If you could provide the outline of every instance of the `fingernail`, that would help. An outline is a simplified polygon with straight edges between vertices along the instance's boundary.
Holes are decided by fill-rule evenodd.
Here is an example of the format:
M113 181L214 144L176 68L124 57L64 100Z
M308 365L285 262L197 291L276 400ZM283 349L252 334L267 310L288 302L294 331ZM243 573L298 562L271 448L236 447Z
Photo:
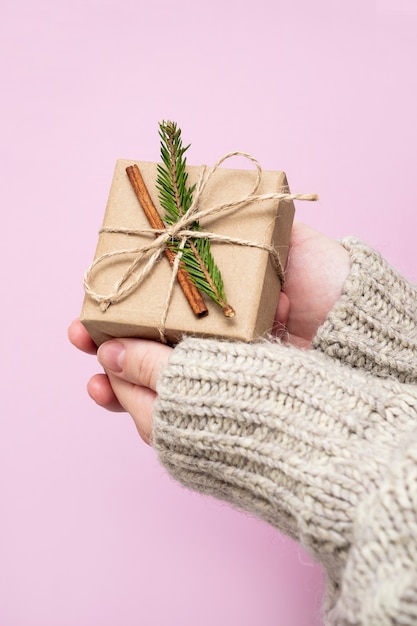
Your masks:
M106 369L108 369L114 372L121 372L123 368L123 364L125 352L124 346L120 343L116 341L108 341L102 344L98 350L97 355L99 363Z

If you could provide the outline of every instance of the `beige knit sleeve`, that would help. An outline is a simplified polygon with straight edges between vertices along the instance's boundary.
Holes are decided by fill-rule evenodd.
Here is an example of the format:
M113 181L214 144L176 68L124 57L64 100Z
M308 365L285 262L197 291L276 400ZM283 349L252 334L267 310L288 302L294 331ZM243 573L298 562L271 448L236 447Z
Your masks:
M350 254L352 262L351 272L345 284L343 293L318 331L313 341L314 348L353 367L363 369L381 377L392 376L403 382L417 383L417 288L402 278L379 254L360 242L350 237L341 242Z
M381 496L378 491L389 468L417 426L417 388L389 378L376 378L360 370L354 370L314 350L303 351L277 343L243 344L194 339L189 338L176 347L160 381L154 419L153 442L161 461L174 478L190 489L212 495L254 513L302 543L324 565L329 582L328 609L333 611L339 599L340 586L357 521L357 510L367 511L369 524L370 503ZM405 513L416 522L417 501ZM414 577L417 583L417 563Z
M357 241L347 240L343 243L352 255L352 269L342 296L315 337L313 350L300 350L277 341L248 344L187 338L177 346L160 378L154 416L153 444L160 459L171 475L186 487L227 501L235 506L254 513L304 545L323 565L327 576L326 623L330 626L382 626L417 623L417 330L416 289L399 276L379 255Z

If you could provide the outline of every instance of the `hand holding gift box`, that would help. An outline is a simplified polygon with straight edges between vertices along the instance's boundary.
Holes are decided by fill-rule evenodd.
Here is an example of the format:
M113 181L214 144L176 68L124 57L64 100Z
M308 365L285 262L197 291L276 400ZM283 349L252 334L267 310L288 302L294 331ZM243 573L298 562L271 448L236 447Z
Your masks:
M179 130L170 122L177 139L176 154L168 154L169 143L162 143L162 165L118 160L94 262L87 272L85 281L86 293L81 319L97 345L112 337L138 337L178 341L183 333L251 341L271 331L285 265L294 212L293 199L317 199L312 195L293 195L289 193L285 174L281 172L262 172L258 163L248 155L242 155L256 163L256 171L230 170L218 167L224 160L239 153L227 154L211 169L186 166ZM187 271L195 286L201 288L221 306L206 304L210 315L204 316L204 303L198 317L193 312L175 280ZM155 205L161 215L165 208L164 221L148 222L146 204ZM201 254L209 269L208 287L195 255ZM180 183L172 189L170 185L170 165ZM137 201L138 186L145 190ZM171 256L169 264L163 256Z

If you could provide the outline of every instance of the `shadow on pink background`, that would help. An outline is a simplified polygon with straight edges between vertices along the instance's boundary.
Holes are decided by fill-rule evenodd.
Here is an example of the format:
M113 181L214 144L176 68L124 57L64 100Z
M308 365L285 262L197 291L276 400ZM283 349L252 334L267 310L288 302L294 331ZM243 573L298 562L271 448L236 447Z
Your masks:
M417 280L415 259L416 213L417 8L411 0L317 0L201 1L32 0L0 1L2 262L2 401L0 447L0 626L129 626L146 625L321 626L322 571L302 549L259 520L230 509L227 505L185 491L168 478L150 449L142 445L128 416L108 414L91 403L84 389L89 376L98 370L94 359L78 353L66 342L66 327L78 315L83 295L82 275L92 258L115 162L117 157L159 160L158 121L166 117L178 121L191 145L189 163L212 163L228 150L249 151L268 169L285 169L294 192L318 192L322 201L315 205L298 204L297 217L334 237L354 233L376 247L411 279Z

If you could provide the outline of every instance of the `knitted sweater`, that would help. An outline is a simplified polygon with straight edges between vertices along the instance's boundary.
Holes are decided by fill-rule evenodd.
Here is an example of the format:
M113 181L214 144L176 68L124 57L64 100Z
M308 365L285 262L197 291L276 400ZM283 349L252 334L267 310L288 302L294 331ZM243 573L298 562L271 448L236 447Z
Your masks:
M186 338L176 347L160 381L154 417L153 442L161 460L172 476L189 488L218 497L259 516L298 541L323 564L326 575L325 623L332 626L385 626L417 624L417 290L398 275L376 252L349 238L342 243L351 254L352 266L342 295L315 336L312 350L301 350L274 340L248 344Z

